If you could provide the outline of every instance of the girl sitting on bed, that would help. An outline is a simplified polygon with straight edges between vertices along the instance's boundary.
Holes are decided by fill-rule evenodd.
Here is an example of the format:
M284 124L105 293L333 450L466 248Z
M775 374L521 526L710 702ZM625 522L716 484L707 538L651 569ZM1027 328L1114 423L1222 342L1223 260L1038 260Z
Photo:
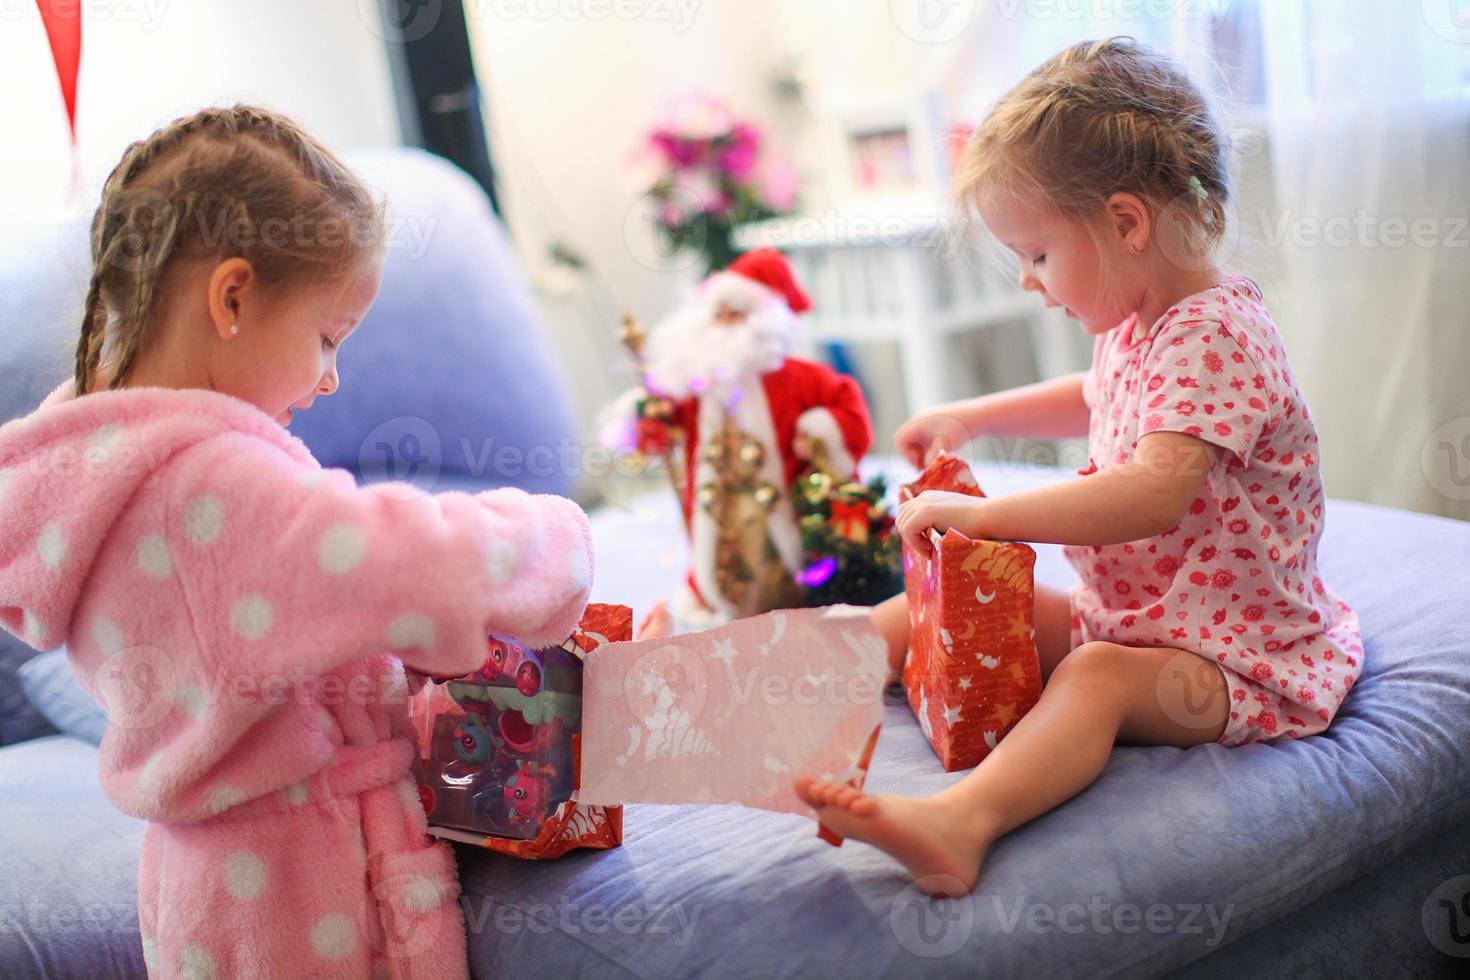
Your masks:
M930 798L866 794L844 784L799 778L796 789L829 828L892 853L931 894L970 892L990 843L1084 790L1101 772L1115 742L1148 745L1240 744L1311 735L1327 728L1362 668L1361 639L1354 611L1325 588L1315 566L1324 502L1317 435L1259 287L1216 267L1210 255L1223 233L1230 187L1228 139L1214 110L1177 65L1129 39L1117 38L1070 46L1034 70L999 102L966 146L956 181L957 195L1020 261L1019 285L1076 320L1096 341L1089 371L924 412L901 428L897 441L917 465L933 459L951 433L1048 438L1088 435L1090 462L1077 480L988 500L931 490L902 505L897 524L908 545L928 551L927 530L955 528L969 536L1062 544L1081 581L1067 594L1036 586L1035 635L1045 686L1040 700L974 771ZM897 669L907 648L908 611L902 595L874 609Z
M571 500L510 490L429 496L406 484L360 488L345 470L325 470L286 428L294 414L338 389L337 354L376 299L384 263L382 207L362 181L293 121L261 108L238 106L198 111L130 145L104 186L91 228L92 271L71 378L29 416L0 427L0 625L41 650L65 643L75 675L110 715L98 758L101 786L118 809L146 821L138 880L142 951L149 976L467 977L466 938L454 852L426 836L426 815L409 771L415 747L406 714L406 665L423 674L466 674L485 663L487 630L541 644L563 640L580 619L592 577L587 519Z

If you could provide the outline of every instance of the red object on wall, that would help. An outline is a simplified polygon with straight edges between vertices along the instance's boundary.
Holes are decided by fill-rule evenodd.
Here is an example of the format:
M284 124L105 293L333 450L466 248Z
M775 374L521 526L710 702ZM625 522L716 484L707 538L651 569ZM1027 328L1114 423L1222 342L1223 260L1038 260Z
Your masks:
M36 0L49 42L67 116L70 135L73 145L77 143L76 124L77 92L82 34L81 11L82 5L72 0Z
M937 540L932 558L904 548L905 583L910 615L910 645L903 672L903 683L912 708L946 772L976 766L1039 699L1042 684L1033 626L1035 551L1024 543L972 539L951 528ZM904 500L930 489L984 496L967 466L958 457L945 455L934 461L915 482L900 489Z

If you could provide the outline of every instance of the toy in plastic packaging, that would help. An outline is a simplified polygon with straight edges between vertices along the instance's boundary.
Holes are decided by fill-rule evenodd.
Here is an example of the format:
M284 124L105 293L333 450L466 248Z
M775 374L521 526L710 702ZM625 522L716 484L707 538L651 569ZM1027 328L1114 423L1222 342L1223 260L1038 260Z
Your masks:
M420 751L416 759L415 775L432 834L526 858L554 858L576 848L615 848L622 840L622 807L582 805L571 799L580 781L580 745L584 654L600 645L631 638L632 614L626 606L590 605L576 631L563 645L531 650L510 637L488 636L486 662L478 672L455 679L429 682L410 699L410 717L417 732Z

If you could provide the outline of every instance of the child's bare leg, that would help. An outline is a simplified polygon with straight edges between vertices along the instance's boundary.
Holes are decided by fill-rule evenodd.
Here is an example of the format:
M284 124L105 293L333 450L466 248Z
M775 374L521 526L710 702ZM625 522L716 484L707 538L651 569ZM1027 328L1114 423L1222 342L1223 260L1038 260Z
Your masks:
M901 593L873 607L870 616L875 627L888 645L890 671L901 672L908 645L909 629L909 616L906 594Z
M1034 587L1033 620L1036 647L1040 664L1043 684L1047 682L1057 665L1072 650L1071 635L1071 613L1069 599L1066 592L1037 583Z
M1057 664L1039 702L976 768L954 785L928 798L865 794L845 784L798 779L795 788L824 824L839 834L878 846L903 862L923 890L938 894L968 893L975 885L985 851L996 838L1052 809L1092 783L1104 767L1115 741L1186 746L1218 740L1228 714L1228 691L1219 669L1196 655L1169 648L1140 648L1097 642L1080 645Z
M1038 583L1035 587L1033 614L1038 654L1041 663L1043 682L1050 676L1055 666L1071 649L1071 616L1068 597L1065 592ZM872 608L871 621L888 644L890 669L895 672L901 671L907 650L909 637L909 611L906 596L901 593Z
M666 637L672 635L674 625L668 602L664 600L658 600L653 604L636 631L635 638L639 640Z

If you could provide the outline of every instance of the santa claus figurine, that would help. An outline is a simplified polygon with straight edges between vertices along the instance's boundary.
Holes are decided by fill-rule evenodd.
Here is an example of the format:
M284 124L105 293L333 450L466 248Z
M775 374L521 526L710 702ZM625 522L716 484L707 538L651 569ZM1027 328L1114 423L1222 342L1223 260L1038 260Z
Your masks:
M676 473L690 541L691 567L674 611L688 625L702 625L802 605L803 552L798 517L791 495L795 480L809 471L825 471L836 483L850 481L873 436L868 409L857 383L821 364L789 356L798 330L797 317L811 305L780 252L765 247L747 253L703 282L695 298L654 328L645 342L624 336L641 360L646 391L637 399L637 448L648 454L669 454Z

